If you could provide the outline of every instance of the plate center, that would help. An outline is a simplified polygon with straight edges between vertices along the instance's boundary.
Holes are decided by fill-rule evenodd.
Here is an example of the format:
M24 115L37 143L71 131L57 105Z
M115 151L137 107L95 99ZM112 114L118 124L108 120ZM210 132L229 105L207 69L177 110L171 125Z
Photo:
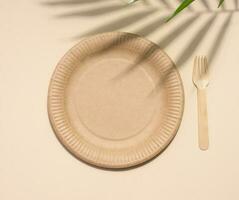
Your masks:
M88 68L80 78L78 82L77 98L75 98L76 111L80 120L89 131L98 137L109 140L120 140L127 139L140 133L151 121L155 110L156 102L150 97L150 93L153 91L154 85L150 77L141 64L137 64L132 70L131 67L134 63L127 59L121 58L113 58L109 58L97 59L96 63L94 59L90 59L84 63L84 66L89 66Z

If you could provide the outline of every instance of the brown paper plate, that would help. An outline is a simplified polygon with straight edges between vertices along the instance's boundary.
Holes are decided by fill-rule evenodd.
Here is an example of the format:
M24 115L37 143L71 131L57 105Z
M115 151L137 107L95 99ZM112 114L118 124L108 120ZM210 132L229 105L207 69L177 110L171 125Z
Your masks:
M51 123L56 135L64 146L74 155L78 158L86 162L99 167L110 168L125 168L134 166L149 160L158 154L168 145L175 135L180 124L183 112L184 98L182 82L179 74L170 58L155 44L134 34L115 32L111 32L89 37L83 40L66 53L57 66L52 78L49 89L48 104L48 110Z

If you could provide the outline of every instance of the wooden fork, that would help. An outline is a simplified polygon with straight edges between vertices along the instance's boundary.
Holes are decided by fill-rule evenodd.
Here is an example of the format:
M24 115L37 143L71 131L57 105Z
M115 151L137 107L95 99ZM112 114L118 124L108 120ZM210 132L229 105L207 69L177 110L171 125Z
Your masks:
M197 94L198 114L198 136L199 148L202 150L207 150L209 146L208 127L208 119L207 106L206 93L206 89L209 84L209 76L207 58L204 56L197 56L194 61L193 78L194 85L196 86L197 90Z

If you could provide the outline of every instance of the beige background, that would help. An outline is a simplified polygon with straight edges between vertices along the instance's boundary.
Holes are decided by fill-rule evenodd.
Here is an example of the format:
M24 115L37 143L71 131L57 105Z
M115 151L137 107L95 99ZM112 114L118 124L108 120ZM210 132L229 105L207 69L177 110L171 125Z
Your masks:
M239 108L239 95L238 91L239 81L238 49L239 41L239 16L236 9L238 1L226 0L225 9L218 13L208 11L201 1L194 3L192 9L187 11L168 24L160 25L163 16L167 15L176 4L177 0L170 0L168 6L161 1L152 0L145 3L137 3L133 7L121 8L122 3L118 0L90 0L86 1L80 0L74 4L43 4L41 0L1 1L0 0L0 89L1 93L0 106L0 200L7 200L23 199L28 200L53 199L62 200L69 199L73 200L80 199L92 200L97 199L111 200L132 199L138 200L149 199L154 200L158 199L171 200L177 199L210 200L239 199L239 128L238 124ZM85 34L94 32L120 30L139 33L160 44L177 63L184 83L186 99L185 110L182 123L177 135L166 151L150 163L136 169L125 171L105 171L88 166L71 156L61 145L57 140L49 124L47 114L47 91L49 81L56 64L63 54ZM203 152L198 149L197 144L196 91L193 85L191 79L193 57L199 54L204 54L210 57L211 75L211 83L208 89L209 118L210 130L210 151ZM127 17L144 12L151 13L143 17ZM210 8L216 8L216 0L210 2ZM193 17L194 22L188 26L187 21ZM157 12L152 12L153 7Z

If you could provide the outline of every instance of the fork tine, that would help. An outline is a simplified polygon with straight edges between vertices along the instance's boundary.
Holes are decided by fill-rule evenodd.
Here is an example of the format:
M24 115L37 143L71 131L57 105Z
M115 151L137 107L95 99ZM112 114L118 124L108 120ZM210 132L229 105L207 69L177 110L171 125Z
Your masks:
M206 61L206 57L204 56L202 56L202 67L201 65L202 69L202 71L201 72L203 77L206 73L207 64Z
M204 72L206 75L207 71L207 61L205 56L204 58Z
M202 69L202 72L201 70L202 76L205 76L207 73L208 64L207 66L207 60L205 56L202 56L202 65L201 63L202 67L201 65Z
M199 56L196 56L195 60L196 58L196 66L195 64L196 68L197 69L198 69L199 63Z
M208 58L204 57L205 71L206 74L208 71L208 64L207 59Z
M202 75L204 75L205 69L204 56L202 56L201 60L201 64L202 72L201 70Z
M205 66L204 65L204 56L201 56L201 75L205 74L204 73Z
M194 60L193 74L193 79L197 79L196 78L198 74L198 56L196 56Z
M209 68L207 58L205 56L205 74L206 78L209 78Z
M200 56L200 77L203 77L204 73L204 56Z
M202 72L201 67L201 56L198 56L198 66L197 64L198 72L198 78L201 78L201 70Z

